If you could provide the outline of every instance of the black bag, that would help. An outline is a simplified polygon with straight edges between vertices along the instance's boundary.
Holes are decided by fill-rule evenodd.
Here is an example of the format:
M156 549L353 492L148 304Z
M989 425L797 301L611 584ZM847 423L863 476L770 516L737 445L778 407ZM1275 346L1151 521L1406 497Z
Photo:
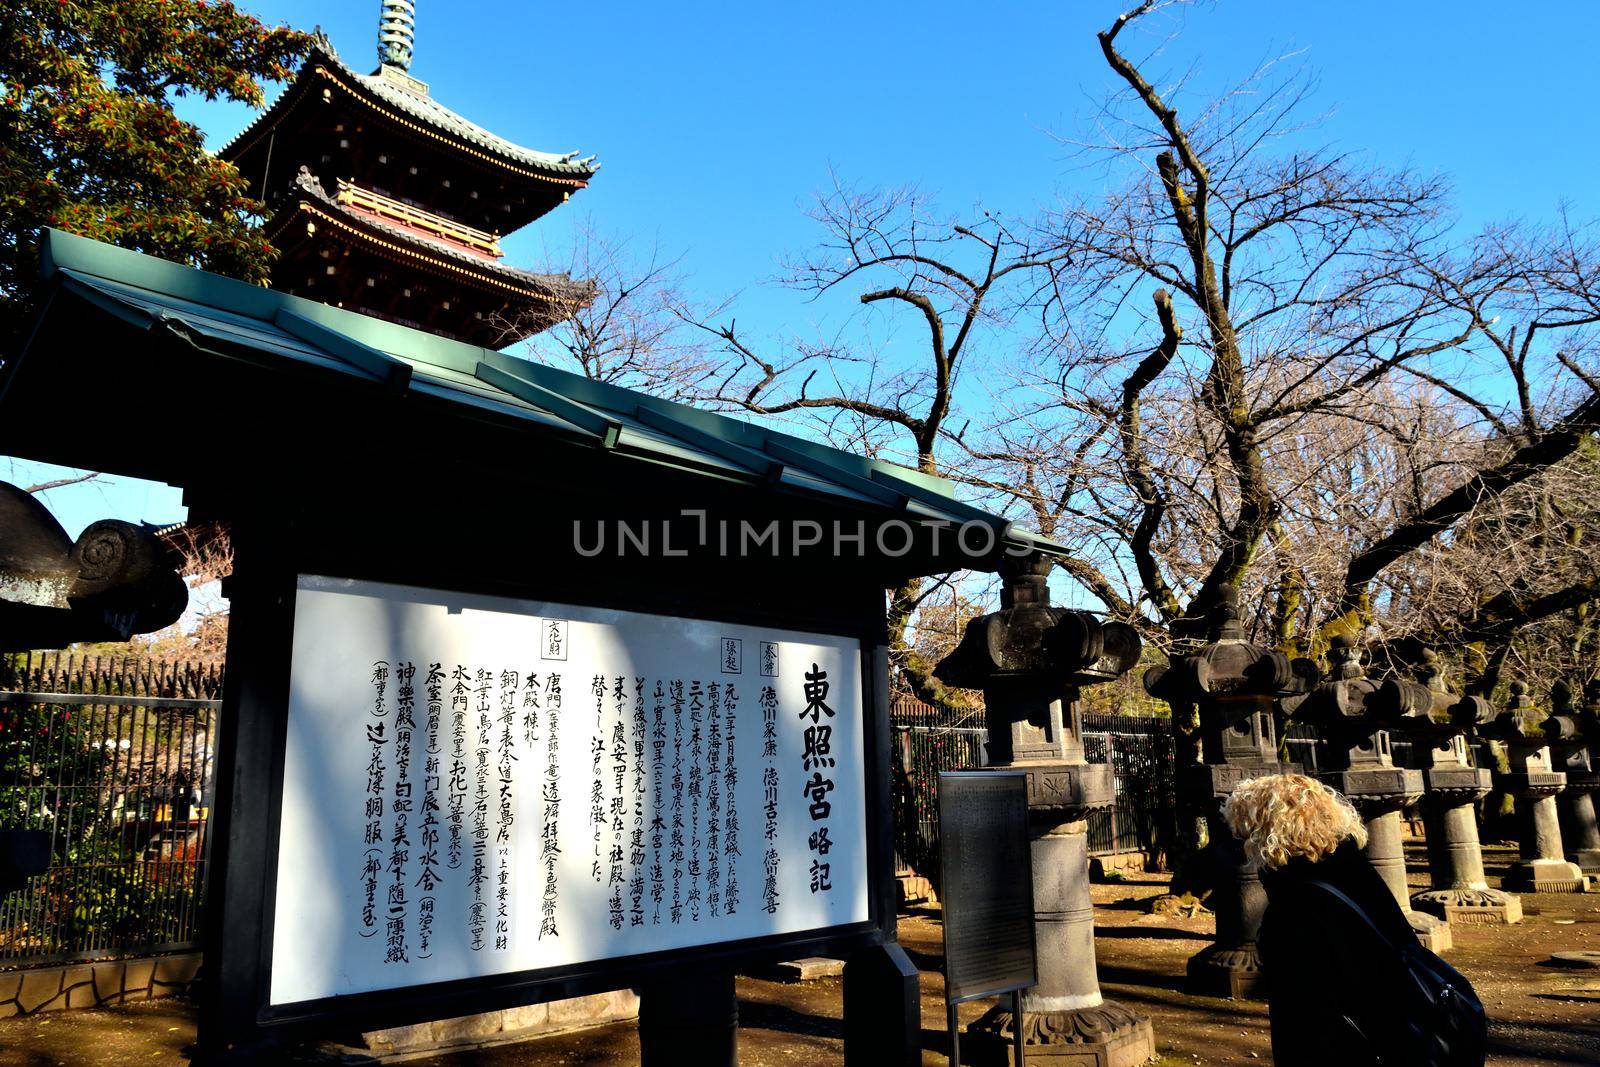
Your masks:
M1487 1023L1484 1007L1467 978L1412 938L1397 945L1352 898L1329 883L1314 880L1305 884L1320 888L1354 912L1382 943L1395 951L1401 973L1399 987L1405 1002L1397 1008L1407 1032L1401 1039L1408 1047L1378 1049L1385 1061L1412 1067L1483 1067L1486 1059Z

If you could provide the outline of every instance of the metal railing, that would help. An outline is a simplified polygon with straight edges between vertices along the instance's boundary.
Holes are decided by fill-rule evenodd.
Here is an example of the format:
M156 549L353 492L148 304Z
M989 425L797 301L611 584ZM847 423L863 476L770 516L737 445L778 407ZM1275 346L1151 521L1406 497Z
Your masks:
M0 654L0 690L34 692L218 699L222 696L223 670L221 663L140 656L85 655L59 651Z
M1108 763L1112 766L1115 801L1110 808L1091 814L1088 820L1088 850L1091 855L1140 852L1156 857L1167 849L1175 832L1176 792L1175 748L1169 719L1152 716L1085 715L1083 725L1085 757L1091 763Z
M220 699L184 696L0 690L0 828L48 831L51 844L51 866L0 903L0 967L149 954L190 949L197 943L205 886L207 816L213 772L213 732Z
M477 229L358 186L344 179L338 179L336 201L342 205L351 206L455 242L496 258L503 257L498 235Z
M897 874L917 873L932 879L938 877L939 833L937 797L937 781L939 772L985 765L987 732L983 725L983 709L975 708L959 713L940 709L908 697L895 697L891 703L892 809Z

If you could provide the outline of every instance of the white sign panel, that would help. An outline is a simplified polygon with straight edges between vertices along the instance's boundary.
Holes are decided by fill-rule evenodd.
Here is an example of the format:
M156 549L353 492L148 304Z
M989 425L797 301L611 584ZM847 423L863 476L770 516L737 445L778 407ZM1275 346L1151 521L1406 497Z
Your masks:
M296 603L272 956L272 1004L545 968L774 934L802 932L868 920L861 667L858 642L845 638L578 606L521 601L309 576L301 578Z

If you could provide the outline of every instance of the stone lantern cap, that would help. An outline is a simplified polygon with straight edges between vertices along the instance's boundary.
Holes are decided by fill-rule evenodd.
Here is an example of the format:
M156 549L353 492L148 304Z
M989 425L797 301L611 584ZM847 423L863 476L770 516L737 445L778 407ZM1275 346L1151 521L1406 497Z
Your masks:
M1463 696L1450 692L1446 686L1443 664L1435 650L1424 649L1416 669L1416 681L1394 676L1385 680L1371 701L1372 712L1389 723L1403 722L1410 732L1445 734L1472 732L1495 721L1496 713L1487 700L1478 696Z
M1321 681L1303 694L1285 697L1281 701L1282 708L1288 716L1326 727L1336 727L1345 720L1368 720L1373 726L1386 725L1408 714L1422 714L1398 701L1380 699L1382 684L1366 676L1366 653L1354 636L1342 633L1333 639L1328 655L1330 669Z
M1207 614L1209 642L1193 655L1183 657L1166 666L1151 667L1143 676L1147 692L1173 703L1197 703L1233 697L1274 698L1308 693L1316 684L1320 675L1314 663L1248 642L1242 625L1238 589L1231 585L1222 585Z
M1379 714L1389 721L1402 723L1413 744L1414 765L1423 771L1425 791L1436 800L1465 803L1485 796L1492 788L1493 774L1489 769L1473 766L1467 736L1496 717L1493 707L1481 697L1456 695L1447 688L1443 661L1433 649L1423 649L1416 667L1415 681L1394 676L1385 680L1374 700Z
M1544 732L1553 739L1569 740L1591 738L1600 730L1600 706L1578 706L1574 688L1565 681L1558 679L1552 686L1550 692L1550 713L1542 725Z
M1588 711L1580 712L1575 708L1572 689L1565 681L1559 680L1551 687L1551 712L1540 725L1549 742L1552 768L1567 775L1567 790L1577 792L1600 792L1600 773L1594 769L1595 761L1589 747L1594 739L1594 723L1587 720Z
M1143 645L1134 627L1118 621L1102 621L1090 613L1051 606L1046 581L1052 562L1044 556L1003 559L999 569L1003 581L1000 610L969 621L958 646L935 667L934 676L944 684L961 688L990 689L1007 683L1044 687L1093 684L1113 680L1137 664Z
M1500 776L1502 788L1508 793L1531 798L1554 795L1565 787L1566 775L1552 767L1550 746L1546 734L1540 727L1544 714L1537 707L1525 682L1517 680L1510 683L1507 707L1482 733L1490 739L1504 741L1510 771Z
M1546 715L1536 704L1530 693L1527 683L1520 680L1510 682L1506 707L1479 731L1482 737L1524 747L1544 748L1547 743L1547 733L1543 725Z
M1395 809L1418 798L1424 789L1421 770L1395 766L1388 728L1402 717L1403 708L1378 700L1380 685L1365 676L1364 651L1353 635L1342 634L1335 638L1329 651L1329 675L1306 696L1286 698L1281 704L1291 718L1312 723L1328 743L1328 759L1319 777L1345 795L1367 816Z

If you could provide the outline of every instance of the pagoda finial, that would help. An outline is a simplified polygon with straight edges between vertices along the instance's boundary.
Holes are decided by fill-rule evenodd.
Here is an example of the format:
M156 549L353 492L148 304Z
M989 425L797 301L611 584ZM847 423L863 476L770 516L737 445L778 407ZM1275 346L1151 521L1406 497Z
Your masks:
M408 72L413 54L415 21L414 0L382 0L378 50L381 65Z

